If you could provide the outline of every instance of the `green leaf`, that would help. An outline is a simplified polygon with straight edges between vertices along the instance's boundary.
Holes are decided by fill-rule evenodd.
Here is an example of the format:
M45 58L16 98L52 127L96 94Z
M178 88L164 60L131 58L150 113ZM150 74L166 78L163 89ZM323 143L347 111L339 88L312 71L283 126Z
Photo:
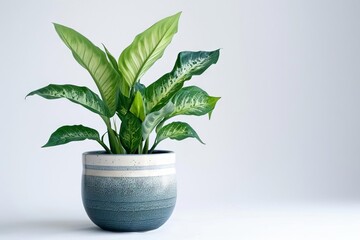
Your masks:
M148 138L150 134L157 125L174 110L174 106L172 102L169 102L169 103L159 110L151 113L147 115L143 123L142 124L142 136L145 141Z
M169 118L178 115L193 115L200 116L206 114L210 114L215 107L216 103L221 98L209 96L205 91L198 87L194 86L188 86L190 87L185 87L181 89L173 96L171 100L175 107L174 111L166 118Z
M105 46L106 45L102 44L104 48L106 55L109 61L115 70L119 73L120 73L118 69L117 62L115 58L108 50Z
M99 134L97 131L91 128L80 125L74 125L72 126L63 126L59 128L51 135L49 140L48 141L43 147L48 147L65 144L74 141L80 141L88 139L97 141L99 142L100 141Z
M174 15L163 19L162 19L143 32L136 36L132 43L122 52L119 58L118 65L120 72L129 86L133 86L156 61L161 58L166 48L170 43L174 34L178 31L178 22L181 12Z
M191 137L191 138L195 138L204 144L198 135L195 131L189 124L182 122L173 122L169 124L164 126L158 131L156 139L156 144L167 138L173 139L176 140L182 140Z
M131 105L132 101L131 100L133 99L124 96L120 91L118 97L117 113L121 120L125 115L126 115L129 110L129 109Z
M130 108L130 112L133 114L142 121L144 121L145 117L145 111L142 94L141 95L140 91L137 91L135 95L134 99Z
M120 129L120 139L123 146L126 150L128 154L134 153L138 148L138 147L141 143L142 139L142 135L141 128L142 127L141 122L137 117L130 112L129 111L123 119Z
M146 89L145 85L141 84L140 82L136 82L134 86L134 91L137 92L135 91L140 91L140 92L144 97L145 95L145 89Z
M82 87L73 85L59 85L51 84L47 86L31 92L26 96L38 95L47 99L54 99L65 98L75 103L79 104L83 106L91 111L101 115L109 117L109 113L105 105L99 96L86 87Z
M126 115L129 110L131 106L133 101L134 101L134 97L126 97L119 92L119 96L118 103L117 112L120 119L121 119ZM140 91L140 92L144 97L145 91L145 87L143 84L139 83L135 83L133 90L135 92Z
M81 34L70 28L58 24L54 24L56 30L60 37L71 51L75 59L90 73L98 88L102 98L109 110L110 115L114 116L117 105L117 97L118 87L125 96L129 96L129 87L126 82L122 80L120 76L108 61L105 54L101 49L97 47Z
M147 112L155 111L159 109L166 104L175 93L181 89L185 81L190 80L193 75L200 75L208 68L212 65L216 63L219 57L219 50L208 52L200 51L202 52L180 52L178 56L174 67L172 71L164 75L159 79L150 85L146 89L146 94L147 103L146 108Z

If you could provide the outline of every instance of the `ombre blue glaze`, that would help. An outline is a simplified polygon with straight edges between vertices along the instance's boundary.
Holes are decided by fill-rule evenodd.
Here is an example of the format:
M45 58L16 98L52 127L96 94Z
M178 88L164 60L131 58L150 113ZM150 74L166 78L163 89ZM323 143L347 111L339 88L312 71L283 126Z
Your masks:
M156 229L165 223L169 218L173 211L176 201L175 155L171 152L160 152L149 155L117 155L101 154L98 152L83 153L84 172L82 178L82 197L85 210L92 221L101 228L105 230L116 231L146 231ZM160 160L156 159L156 155L160 155Z

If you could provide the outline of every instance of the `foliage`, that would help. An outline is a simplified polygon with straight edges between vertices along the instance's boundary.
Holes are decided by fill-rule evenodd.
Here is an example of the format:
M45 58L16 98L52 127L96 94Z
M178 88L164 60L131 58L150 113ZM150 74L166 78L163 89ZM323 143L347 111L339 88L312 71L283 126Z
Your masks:
M164 52L178 29L178 23L181 12L172 16L162 19L143 32L137 35L133 41L120 55L117 61L104 45L104 52L78 32L68 27L58 24L54 24L57 33L68 48L77 62L87 70L95 82L99 92L100 96L88 88L72 85L59 85L51 84L30 93L26 96L36 95L49 99L65 98L84 107L100 116L107 127L108 145L104 142L104 134L101 138L98 132L94 129L80 125L62 126L53 133L48 141L43 147L49 147L87 139L97 141L109 154L144 154L151 153L160 142L167 138L181 140L191 137L202 142L195 130L188 124L183 122L174 122L164 125L170 118L180 115L194 115L198 116L207 114L210 116L219 98L210 96L203 90L196 86L183 87L185 82L189 80L194 76L202 74L205 70L218 61L219 55L219 50L194 52L188 51L180 52L173 68L170 72L165 74L147 87L140 83L140 79L155 62L162 57ZM155 141L149 150L149 135L156 129ZM120 127L116 126L116 121L112 118L119 118L121 123Z

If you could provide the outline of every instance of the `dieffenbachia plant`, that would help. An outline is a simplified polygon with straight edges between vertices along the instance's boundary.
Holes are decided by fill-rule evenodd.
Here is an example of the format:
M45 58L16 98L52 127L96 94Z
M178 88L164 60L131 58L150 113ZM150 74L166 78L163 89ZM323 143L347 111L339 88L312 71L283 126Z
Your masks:
M161 57L177 31L180 12L159 21L143 32L136 36L132 43L121 53L117 61L104 45L104 52L78 32L68 27L58 24L54 24L56 31L64 43L71 51L76 61L89 72L99 90L100 96L88 88L74 85L58 85L52 84L29 93L28 96L38 95L47 99L55 99L64 98L78 104L99 115L106 125L109 145L104 142L104 133L103 137L94 129L80 125L62 126L53 133L48 141L43 147L47 147L59 145L74 141L89 139L97 141L110 154L144 154L151 153L160 142L168 138L178 140L182 140L189 137L197 139L202 142L195 130L188 123L176 121L167 124L166 122L177 115L194 115L198 116L208 114L209 118L219 98L210 96L203 90L195 86L184 87L184 82L190 80L192 76L202 74L205 70L218 61L219 55L219 50L194 52L188 51L180 52L172 70L161 77L147 87L140 83L140 79L153 64ZM153 145L149 148L149 136L155 130L156 135ZM115 125L121 122L120 127ZM118 117L120 121L113 120Z

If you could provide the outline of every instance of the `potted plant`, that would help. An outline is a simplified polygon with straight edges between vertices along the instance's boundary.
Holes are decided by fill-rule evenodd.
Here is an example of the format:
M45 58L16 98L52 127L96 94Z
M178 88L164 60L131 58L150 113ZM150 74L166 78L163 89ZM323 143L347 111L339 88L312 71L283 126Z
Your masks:
M90 73L98 88L100 96L88 88L72 85L59 85L51 84L30 93L26 96L38 95L47 99L65 98L84 107L100 116L106 125L107 132L102 136L94 129L81 125L63 126L57 129L43 147L49 147L87 139L97 141L105 150L83 153L82 197L85 210L92 221L102 229L116 231L142 231L155 229L165 223L174 209L176 198L175 158L174 152L155 150L159 143L168 138L178 140L194 138L202 142L195 130L188 123L176 121L167 123L173 117L179 115L194 115L198 116L208 114L209 118L219 98L210 96L203 90L195 86L184 87L184 82L190 80L195 75L200 75L211 65L216 63L219 57L219 50L194 52L186 51L179 53L173 69L148 86L141 84L140 79L151 66L161 57L177 31L180 12L159 21L143 32L136 36L132 43L123 51L117 61L104 46L104 51L97 47L81 34L70 28L54 23L55 29L62 40L71 51L76 61ZM156 135L154 142L150 145L149 135L155 131ZM108 142L104 139L107 134Z

